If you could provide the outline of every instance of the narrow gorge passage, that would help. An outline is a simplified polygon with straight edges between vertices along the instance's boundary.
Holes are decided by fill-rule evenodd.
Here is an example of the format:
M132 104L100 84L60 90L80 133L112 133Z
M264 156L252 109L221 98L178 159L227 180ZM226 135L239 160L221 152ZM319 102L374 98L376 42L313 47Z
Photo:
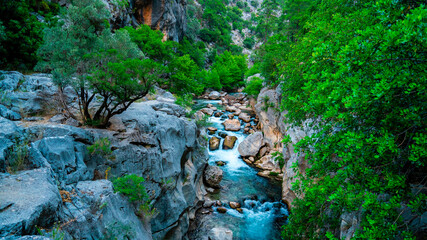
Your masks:
M212 193L208 193L207 202L211 200L215 202L209 212L205 209L200 210L197 217L197 228L190 235L190 239L200 239L207 234L221 236L227 238L232 234L232 239L280 239L280 228L284 223L288 212L285 204L281 202L281 190L280 183L272 181L257 175L257 170L247 165L242 159L238 151L238 146L247 136L242 129L239 131L225 131L222 123L227 119L228 111L220 117L215 117L213 114L209 119L211 126L219 130L213 134L208 134L209 138L215 136L221 139L220 145L218 150L209 151L209 164L215 166L219 160L226 164L220 167L223 171L223 178L220 184L220 189ZM237 139L233 149L223 150L224 139L218 135L224 136L224 133L230 136L236 136ZM199 100L198 104L203 108L209 103L220 109L219 101L209 100ZM234 209L230 207L230 202L236 202L241 205L241 209ZM219 211L224 211L225 207L226 213L220 213ZM251 122L255 119L252 117ZM217 203L221 202L221 206ZM215 234L211 232L219 232Z

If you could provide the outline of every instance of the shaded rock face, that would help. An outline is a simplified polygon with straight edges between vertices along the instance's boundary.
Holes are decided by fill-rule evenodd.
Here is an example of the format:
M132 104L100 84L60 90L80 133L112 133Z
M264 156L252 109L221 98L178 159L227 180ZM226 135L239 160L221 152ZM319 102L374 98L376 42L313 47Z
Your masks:
M134 0L134 5L135 11L134 16L136 20L139 24L145 24L151 26L152 29L156 29L160 30L167 35L170 40L178 41L182 39L186 25L186 6L187 2L183 0Z
M22 172L18 175L0 174L0 237L5 237L11 234L21 235L28 234L36 234L35 226L44 227L48 227L58 219L62 201L57 187L54 183L54 180L49 169L45 168Z
M264 144L264 138L262 133L261 132L257 132L248 136L244 141L239 144L238 149L239 152L241 156L245 157L256 156L261 148Z
M281 112L276 110L282 100L281 97L281 84L275 89L263 88L258 96L256 104L254 107L256 113L259 118L259 125L264 135L264 141L267 147L271 150L270 153L277 151L282 151L285 162L283 169L282 199L288 206L292 206L292 201L297 197L302 197L295 194L291 188L296 173L291 166L298 161L299 165L299 171L304 173L307 166L304 156L298 154L294 152L294 144L311 132L309 128L302 129L293 127L288 129L289 125L284 123L286 112ZM285 135L291 136L291 142L284 147L281 141ZM263 160L272 159L271 154L263 157ZM268 164L273 163L270 161L260 161L264 164Z
M187 232L190 219L201 204L205 190L203 180L203 171L207 163L208 156L207 150L201 146L206 144L194 121L185 118L186 110L170 102L162 102L157 100L133 104L126 112L113 118L111 127L107 130L95 129L86 129L55 123L27 122L23 128L16 122L0 117L0 171L5 172L5 162L16 139L20 139L27 135L33 136L28 145L28 154L29 168L37 168L29 171L46 170L52 185L41 196L35 192L27 191L34 203L47 200L57 208L48 217L44 218L33 211L23 220L27 225L18 231L14 230L18 223L9 224L8 221L0 221L1 234L5 236L18 236L22 233L31 234L35 231L34 225L52 227L53 221L70 222L63 229L69 239L100 239L111 234L116 237L118 232L125 232L129 239L172 239L181 239ZM131 205L125 197L114 193L110 181L101 179L107 178L107 171L109 179L130 174L142 175L146 180L145 184L157 214L144 223L138 215L135 206ZM107 137L110 141L114 159L108 159L102 156L89 154L87 147L95 143L97 139ZM0 200L0 219L10 206ZM34 177L37 184L33 189L38 191L43 180ZM6 180L0 174L0 188L5 186ZM1 82L2 86L13 85L14 81ZM48 196L55 196L59 201L59 205L53 200ZM22 180L15 184L27 184ZM47 205L46 209L53 209L52 205ZM129 232L123 231L131 225ZM14 186L16 190L23 186Z
M206 184L211 187L218 188L220 187L220 183L223 177L223 171L217 166L208 165L204 173L205 179Z

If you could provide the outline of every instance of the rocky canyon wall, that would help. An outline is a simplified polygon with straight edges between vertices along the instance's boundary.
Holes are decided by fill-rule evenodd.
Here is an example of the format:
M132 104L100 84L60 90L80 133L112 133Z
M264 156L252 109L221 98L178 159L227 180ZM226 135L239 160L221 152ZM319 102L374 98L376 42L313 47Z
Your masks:
M37 234L36 226L42 229L59 228L65 235L65 239L101 239L108 236L120 239L182 239L187 232L190 220L194 218L197 207L201 205L205 192L202 173L206 166L208 158L205 139L193 120L185 117L187 111L175 104L172 94L159 89L157 94L142 102L133 104L127 111L113 118L109 129L95 129L79 126L78 122L67 119L61 114L52 117L49 113L57 111L52 103L57 88L52 84L50 76L45 74L23 75L17 72L0 72L0 88L3 92L0 108L0 237L18 238L22 235L30 235ZM145 178L145 185L154 210L151 216L141 212L122 195L115 192L111 180L130 174L134 174ZM106 137L111 144L112 158L90 153L87 147ZM67 95L66 99L72 107L75 98L71 91L64 91Z

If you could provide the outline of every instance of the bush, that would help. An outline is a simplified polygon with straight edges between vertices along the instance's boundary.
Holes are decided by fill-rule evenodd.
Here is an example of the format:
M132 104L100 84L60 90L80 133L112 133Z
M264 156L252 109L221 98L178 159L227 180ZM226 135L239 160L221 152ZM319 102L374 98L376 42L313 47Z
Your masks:
M251 96L255 97L256 98L260 92L263 86L263 81L262 79L257 77L253 77L251 81L247 83L246 88L245 86L244 92Z
M111 148L111 144L108 138L107 137L105 138L101 138L95 141L96 142L92 145L87 147L87 148L89 152L92 156L97 155L105 158L109 160L115 160L115 156L112 151Z
M250 2L251 6L254 6L252 7L257 8L259 5L258 1L254 0L253 0Z
M134 203L139 203L143 204L149 201L149 197L147 193L146 189L143 183L146 180L143 178L133 174L129 175L127 175L123 177L120 177L114 180L113 183L115 192L119 192L127 197L128 197L129 201L133 202Z
M253 37L249 38L246 38L243 42L244 46L249 49L252 49L255 43L255 41Z

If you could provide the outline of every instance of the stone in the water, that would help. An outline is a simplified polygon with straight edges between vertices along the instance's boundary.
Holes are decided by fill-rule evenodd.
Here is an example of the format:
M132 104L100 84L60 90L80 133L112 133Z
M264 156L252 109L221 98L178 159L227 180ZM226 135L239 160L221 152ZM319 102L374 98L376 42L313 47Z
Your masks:
M207 130L208 130L210 134L214 134L217 130L217 128L213 127L208 127Z
M240 208L241 207L240 203L236 202L229 202L230 207L233 209Z
M217 210L219 213L226 213L227 211L227 209L223 207L218 207Z
M200 110L202 112L210 116L212 116L214 111L213 109L209 108L204 108Z
M214 166L208 165L205 171L204 172L204 177L205 183L209 186L214 188L218 188L220 187L220 183L223 177L223 172L218 166Z
M236 141L237 141L237 137L235 136L226 136L224 140L223 147L223 149L227 150L228 149L233 149Z
M237 211L242 214L243 212L242 208L236 208Z
M224 132L219 132L218 135L222 138L224 138L228 136L228 134Z
M239 131L241 127L240 122L238 119L227 119L227 120L223 122L223 124L225 128L225 130L232 131Z
M212 91L211 93L210 91L209 98L209 99L214 100L220 99L221 95L220 93L216 91Z
M222 111L219 111L215 112L214 116L217 117L219 117L223 115L223 112Z
M234 114L229 114L228 117L229 119L233 119L234 118Z
M215 201L210 200L206 200L203 204L204 209L205 208L209 208L213 206L215 202Z
M222 166L226 165L226 163L222 161L216 161L216 165L218 166Z
M250 118L249 114L245 113L241 113L239 116L239 119L243 120L244 122L249 123L251 119Z
M262 132L256 132L256 133L249 135L244 141L239 144L238 149L239 152L241 156L247 157L252 156L256 156L260 149L263 145L264 144Z
M206 107L209 108L213 107L213 104L209 103L209 105L208 103Z
M212 137L209 141L209 148L211 151L219 149L220 141L220 139L216 137Z

